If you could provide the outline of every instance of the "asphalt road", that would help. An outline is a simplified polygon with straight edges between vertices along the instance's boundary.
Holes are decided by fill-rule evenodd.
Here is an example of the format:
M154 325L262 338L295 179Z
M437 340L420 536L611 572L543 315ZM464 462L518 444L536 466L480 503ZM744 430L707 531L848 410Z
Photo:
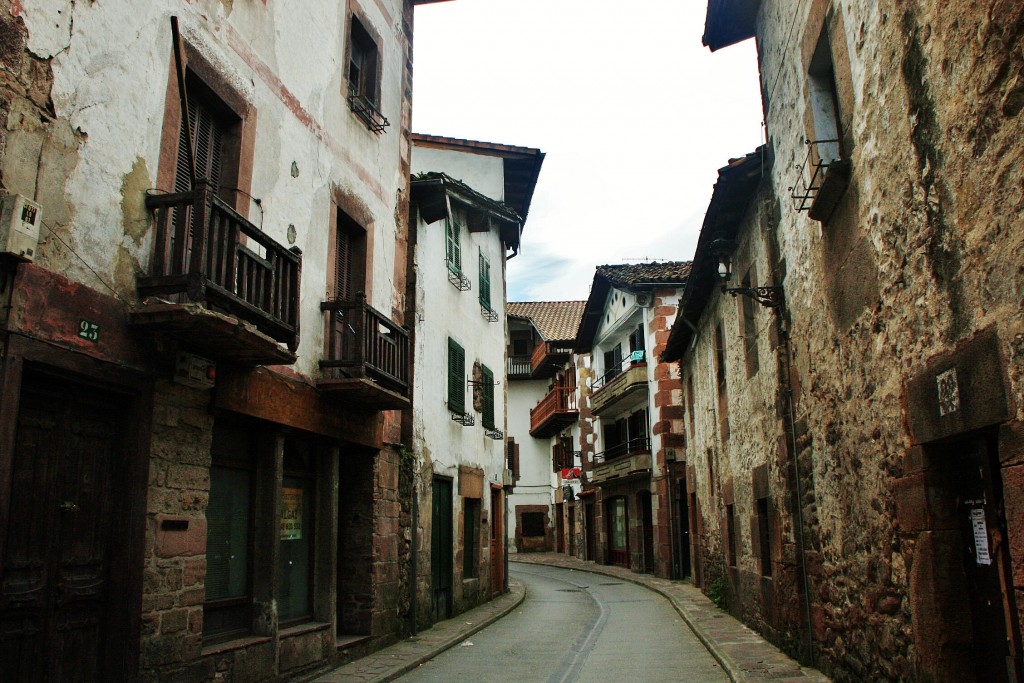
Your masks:
M601 682L638 683L669 681L728 681L727 676L663 597L645 588L606 576L539 565L511 564L511 575L526 585L527 596L522 605L507 616L401 678L403 682L429 681L449 683L457 681L535 683Z

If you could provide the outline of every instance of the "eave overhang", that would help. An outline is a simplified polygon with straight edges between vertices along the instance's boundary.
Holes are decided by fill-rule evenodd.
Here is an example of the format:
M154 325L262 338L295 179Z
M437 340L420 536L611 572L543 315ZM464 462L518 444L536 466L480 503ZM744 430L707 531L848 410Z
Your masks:
M705 27L702 43L712 51L740 42L755 35L756 16L760 5L760 0L708 0Z
M466 184L443 173L431 172L413 176L411 183L412 201L417 205L421 219L428 224L450 217L452 204L460 205L466 211L467 225L470 232L484 232L493 230L498 233L506 247L518 253L522 219L513 209L474 190Z
M710 243L716 239L735 240L745 216L763 178L770 168L771 159L766 146L762 145L752 153L732 161L726 166L719 169L711 200L702 225L690 272L680 305L680 309L661 357L662 362L674 362L682 358L694 334L691 326L695 326L719 282L717 277L718 257L710 252Z

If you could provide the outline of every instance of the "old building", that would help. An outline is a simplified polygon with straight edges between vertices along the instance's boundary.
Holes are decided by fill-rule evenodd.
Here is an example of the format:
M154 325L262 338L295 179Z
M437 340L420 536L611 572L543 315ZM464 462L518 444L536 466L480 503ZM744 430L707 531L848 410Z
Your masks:
M787 643L784 631L766 630L775 641L814 662L837 679L1021 680L1020 586L1024 586L1024 501L1022 497L1024 338L1022 309L1021 132L1024 6L1017 2L879 4L842 0L711 0L703 41L713 50L753 36L757 42L770 166L743 223L760 233L768 281L785 292L778 315L790 341L776 373L786 372L792 406L779 405L780 392L770 391L763 408L750 414L765 430L758 452L730 458L734 517L757 518L761 502L756 470L768 456L767 505L769 558L805 572L796 593L803 605L773 623L798 623L805 633ZM739 572L726 571L741 599L735 607L755 625L772 625L772 617L752 610L761 526L735 524ZM730 541L721 503L709 509L704 500L702 539L711 548ZM715 447L715 429L706 423L703 443L690 442L687 453L700 457ZM724 377L730 402L743 387L778 383L771 379L732 382L732 369ZM723 330L725 364L732 368L746 360ZM741 285L749 253L739 244L733 286ZM793 411L785 440L768 417ZM695 414L714 408L718 399L708 386L707 403L688 406ZM736 312L721 317L733 330L741 322ZM706 340L692 351L706 356L715 343ZM705 479L711 488L727 484L717 473ZM778 550L771 543L798 542L804 547ZM718 308L714 295L707 299L707 316ZM736 403L729 407L730 427L736 424ZM693 364L707 376L709 360ZM779 496L791 497L787 512Z
M319 6L317 16L275 3L0 2L2 36L0 167L4 196L0 399L0 678L7 680L275 680L337 660L340 647L377 647L395 638L409 624L411 556L399 528L411 508L397 486L403 470L401 409L410 408L410 345L406 330L412 7L430 0L355 0Z
M506 260L520 251L520 239L544 156L538 149L416 134L413 138L411 224L416 281L409 286L415 297L413 409L409 429L418 522L413 525L418 602L417 623L428 624L473 607L505 589L505 458L506 398L505 394Z
M557 551L587 557L582 493L585 476L581 468L589 465L593 445L586 379L590 356L575 354L573 348L585 301L551 301L546 302L509 302L507 306L508 322L507 375L508 416L507 457L514 488L509 498L509 546L514 552Z
M689 547L686 532L685 462L681 458L684 435L680 403L682 387L677 366L660 361L690 268L690 262L652 263L598 266L576 337L575 352L592 355L589 406L594 417L593 432L594 452L589 478L596 488L594 514L596 545L595 560L665 577L687 575L689 562L682 562L680 552Z
M769 178L771 163L765 146L722 167L706 215L677 317L661 360L680 363L686 442L686 492L693 582L775 642L806 650L803 570L805 558L798 511L793 512L794 482L798 482L789 426L792 417L787 362L789 352L781 288L777 286L774 230L777 223Z

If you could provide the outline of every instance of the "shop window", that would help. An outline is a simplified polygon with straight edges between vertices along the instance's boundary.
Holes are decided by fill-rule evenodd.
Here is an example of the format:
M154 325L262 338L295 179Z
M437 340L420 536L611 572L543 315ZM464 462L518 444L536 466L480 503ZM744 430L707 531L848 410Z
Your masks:
M207 523L207 541L203 640L207 643L224 641L250 632L252 618L252 551L253 508L255 477L255 445L252 433L244 428L219 421L214 426L211 456L209 501L206 513Z
M527 537L542 537L546 536L546 523L545 514L541 512L523 512L521 518L522 536Z
M463 578L477 578L479 574L480 553L479 542L481 506L481 499L469 498L463 498Z
M279 622L284 625L310 619L312 612L312 582L315 518L315 465L313 447L307 442L289 436L284 443L284 470L282 479L280 528L278 611Z

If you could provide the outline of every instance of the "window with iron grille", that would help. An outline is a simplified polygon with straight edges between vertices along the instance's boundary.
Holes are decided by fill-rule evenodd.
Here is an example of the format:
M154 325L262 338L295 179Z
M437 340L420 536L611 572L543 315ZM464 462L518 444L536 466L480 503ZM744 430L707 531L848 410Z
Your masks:
M481 249L478 256L479 264L479 304L487 311L491 311L491 292L490 265L489 261L483 254Z
M378 51L376 43L361 21L356 16L351 17L348 80L349 94L367 100L379 109L378 64Z
M465 413L465 352L462 346L449 337L448 342L448 407L451 412L460 413Z
M495 426L494 422L495 418L494 413L495 403L494 399L495 389L493 372L485 366L481 366L482 394L483 398L481 422L484 429L493 429Z

